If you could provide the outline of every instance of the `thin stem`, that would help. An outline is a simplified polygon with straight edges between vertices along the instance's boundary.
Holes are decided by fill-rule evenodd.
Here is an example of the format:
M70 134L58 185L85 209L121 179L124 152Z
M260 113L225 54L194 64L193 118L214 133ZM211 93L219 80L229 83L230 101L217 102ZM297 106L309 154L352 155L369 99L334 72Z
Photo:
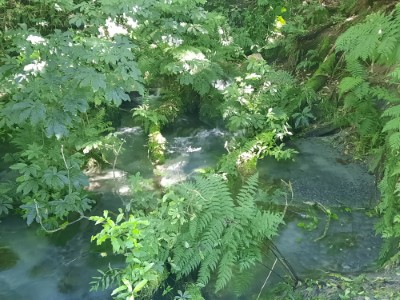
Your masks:
M69 168L64 154L64 145L61 145L61 151L62 157L67 171L68 183L69 187L68 191L69 189L69 194L73 193L72 192L71 182L70 177L70 166Z
M272 267L270 270L270 271L261 288L257 298L256 299L258 300L260 297L263 290L269 279L269 278L271 275L273 271L278 260L278 258L276 258Z
M83 219L90 219L86 216L81 214L81 216L77 219L73 221L66 224L65 226L57 228L53 230L49 230L43 225L42 220L40 213L38 204L36 200L34 200L35 204L36 213L39 220L39 224L40 224L42 229L47 233L52 233L57 232L64 229L69 226L74 224L82 220Z
M273 272L273 274L274 274L280 278L280 279L285 280L285 278L281 275L275 271L274 270L263 263L259 263L268 270Z

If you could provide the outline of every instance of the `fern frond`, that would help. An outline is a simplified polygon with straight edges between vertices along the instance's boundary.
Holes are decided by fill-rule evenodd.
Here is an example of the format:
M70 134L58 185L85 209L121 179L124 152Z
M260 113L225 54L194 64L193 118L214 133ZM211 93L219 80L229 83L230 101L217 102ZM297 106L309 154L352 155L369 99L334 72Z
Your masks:
M254 275L255 274L250 271L245 271L247 272L241 272L237 274L235 272L235 275L232 280L232 282L229 286L229 289L231 286L235 295L239 296L245 293L247 289L249 289L254 279Z
M262 236L267 238L269 239L276 235L277 235L278 230L278 226L283 223L283 217L281 214L270 212L262 212L258 211L255 217L252 222L252 226L253 234L258 236Z
M200 244L205 251L210 251L214 248L221 244L221 239L223 232L225 228L224 220L216 219L213 220L213 221L207 229L207 231L202 235L201 239Z
M218 263L220 259L221 251L220 249L215 249L215 250L207 254L206 258L205 259L202 263L198 273L198 277L197 282L203 285L207 285L209 281L212 272L216 270Z
M380 61L379 62L384 64L387 63L391 62L393 59L393 55L396 51L395 50L397 46L398 48L399 42L399 36L389 35L381 41L378 45L376 50L380 57Z
M204 285L208 283L213 272L217 272L215 288L217 291L225 287L228 281L232 278L236 263L240 263L240 270L248 268L256 262L261 260L264 239L276 235L277 227L282 221L280 214L261 212L254 203L258 193L258 175L252 175L240 189L238 194L234 199L229 191L227 182L217 175L196 178L191 184L185 183L176 188L176 193L183 197L191 208L197 208L195 217L185 224L172 252L173 260L177 267L175 271L179 277L186 276L193 272L198 271L198 277L197 282Z
M232 270L235 265L235 260L236 262L235 255L231 251L227 251L224 255L219 264L218 269L218 277L216 281L215 288L216 291L223 289L230 280L232 278L233 270Z
M240 272L242 272L254 266L257 262L261 262L262 260L263 254L260 248L256 247L250 247L242 250L240 254L237 264L239 267Z
M339 90L341 95L353 90L354 89L362 83L365 81L361 78L357 77L346 77L342 79L339 85Z
M346 67L347 69L353 77L360 78L365 78L366 76L366 69L364 65L360 62L358 58L353 58L349 56L346 56Z
M377 122L378 118L377 116L373 115L365 115L363 120L361 120L358 126L358 130L361 136L365 136L370 135L374 133L379 132L379 122Z
M395 130L395 131L399 131L400 129L400 117L398 117L390 120L386 123L382 130L384 132Z
M391 150L396 151L400 150L400 132L396 132L389 135L388 142L389 140L389 145L391 149Z
M382 113L382 117L400 117L400 105L395 105L397 106L393 106L387 109Z
M248 179L245 184L240 190L236 198L237 204L242 207L254 208L255 204L254 202L254 198L258 190L258 174L255 174L248 178Z
M398 103L400 102L400 98L396 95L389 91L388 89L380 87L372 87L371 89L372 95L373 95L379 100L383 100L388 101L394 103Z

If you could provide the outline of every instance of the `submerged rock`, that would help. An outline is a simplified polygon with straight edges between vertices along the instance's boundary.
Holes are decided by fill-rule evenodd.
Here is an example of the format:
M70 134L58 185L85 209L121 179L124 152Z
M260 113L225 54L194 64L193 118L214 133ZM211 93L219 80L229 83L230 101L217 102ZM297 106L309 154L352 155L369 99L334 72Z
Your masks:
M18 255L11 249L7 246L0 246L0 271L3 271L11 268L15 266L17 263L19 259Z

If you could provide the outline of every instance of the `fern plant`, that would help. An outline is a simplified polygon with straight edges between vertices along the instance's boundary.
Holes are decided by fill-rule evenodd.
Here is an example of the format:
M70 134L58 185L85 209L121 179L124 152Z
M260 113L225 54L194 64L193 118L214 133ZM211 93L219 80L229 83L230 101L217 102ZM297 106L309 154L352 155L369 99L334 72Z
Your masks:
M151 210L135 211L136 217L121 211L114 221L106 211L101 217L90 218L98 224L102 224L103 230L91 239L102 245L107 240L111 241L113 252L125 256L126 264L124 268L118 269L112 268L93 281L94 288L104 287L108 274L114 274L116 288L113 293L118 300L140 295L145 298L168 276L168 271L183 279L191 274L197 275L197 286L206 286L215 275L215 287L217 291L225 287L236 272L243 272L262 260L264 242L277 234L279 224L283 223L282 213L262 210L257 207L256 203L261 195L258 185L257 175L252 175L234 196L230 191L228 183L220 175L207 175L178 185L170 189L158 202L158 206ZM133 197L140 196L141 188L133 189ZM136 174L135 183L137 184L140 176Z
M388 66L397 65L400 61L400 44L399 5L397 5L395 10L390 16L383 13L374 13L366 17L365 21L351 27L336 40L336 50L344 53L346 66L349 76L343 78L339 85L339 89L340 95L344 102L344 106L345 118L348 123L356 127L359 135L370 145L376 146L381 142L379 133L382 128L382 123L380 117L379 103L390 101L391 97L385 88L378 88L375 82L380 82L387 85L386 74L380 74L375 70L386 70Z
M173 271L180 277L188 275L197 270L197 284L207 285L214 272L216 277L215 287L216 291L220 290L225 287L236 271L244 271L262 260L262 245L264 241L276 235L278 225L282 223L282 215L278 213L262 211L258 209L255 203L258 192L258 184L257 175L251 176L236 196L232 196L224 179L216 175L198 179L193 183L187 183L180 186L175 192L187 200L189 208L193 208L190 220L181 228L181 232L172 251L172 256L175 266Z
M399 182L400 176L399 154L400 148L400 98L394 87L399 82L400 50L400 6L398 3L392 13L388 15L380 12L372 14L366 17L365 21L351 27L337 39L336 46L337 51L343 51L349 77L344 77L339 85L340 94L344 102L344 108L348 113L348 122L359 129L358 131L361 136L367 136L368 144L380 148L376 152L381 156L376 160L384 163L384 170L379 186L381 193L381 200L377 207L382 216L381 220L377 226L377 230L386 240L386 244L383 248L382 256L385 260L390 259L388 263L398 263L400 259L400 245L398 241L400 237L400 186Z

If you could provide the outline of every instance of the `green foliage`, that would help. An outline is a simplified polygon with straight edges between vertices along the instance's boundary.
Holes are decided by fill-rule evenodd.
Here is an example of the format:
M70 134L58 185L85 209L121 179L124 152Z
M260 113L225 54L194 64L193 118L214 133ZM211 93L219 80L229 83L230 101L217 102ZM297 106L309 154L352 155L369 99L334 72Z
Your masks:
M400 118L398 105L400 101L398 93L394 92L393 84L398 84L397 68L400 63L400 8L398 4L392 14L374 13L366 17L365 21L351 27L339 37L336 43L337 51L343 51L345 55L346 66L350 76L343 78L339 86L339 90L344 102L344 108L348 114L348 122L357 128L361 137L367 137L369 146L379 146L382 151L375 151L380 154L376 161L384 162L384 169L383 176L379 184L382 198L377 208L382 215L381 221L376 228L387 240L387 245L383 248L382 256L385 260L391 257L390 263L395 263L399 261L398 249L393 252L393 244L397 249L399 247L397 239L400 235L400 229L398 219L400 209L399 202L399 174L398 159L400 147ZM390 69L394 70L388 77L385 71ZM375 82L381 83L379 88Z
M234 177L241 175L245 177L255 173L256 169L257 160L269 156L273 157L278 160L283 159L289 159L297 152L292 149L285 149L285 143L278 143L277 139L280 139L289 134L288 132L277 133L273 131L258 134L252 139L247 139L245 143L241 145L233 139L228 147L229 153L223 156L219 162L218 167L218 171ZM284 126L282 130L287 130ZM229 151L231 147L234 151Z
M308 106L298 113L294 113L292 116L295 120L295 128L302 127L306 127L310 124L310 120L314 120L315 118L311 111L311 108Z
M164 115L158 113L157 111L150 109L149 105L145 104L134 109L133 116L135 118L139 120L143 123L144 129L147 132L149 132L151 126L155 126L160 127L169 121L168 120Z
M202 6L206 2L201 0L184 0L164 2L155 0L130 2L117 0L98 2L81 1L77 4L69 0L58 1L48 0L21 2L11 1L5 5L7 9L0 11L0 18L5 21L0 40L0 132L7 132L18 145L20 153L31 153L22 155L17 163L27 165L26 170L19 165L14 166L20 174L17 191L29 224L34 220L41 222L52 216L57 220L67 217L68 212L77 211L82 212L90 206L82 187L88 183L81 171L89 155L109 161L107 153L115 154L115 147L119 142L114 136L100 137L112 130L105 120L103 108L118 106L124 101L129 101L128 92L136 91L143 96L146 89L158 87L161 82L167 96L153 105L146 103L135 110L134 115L142 121L148 131L152 125L160 128L176 118L182 109L183 87L188 87L203 96L213 90L213 82L225 75L224 65L237 58L241 49L232 43L226 19L217 13L208 13ZM9 209L8 199L2 207ZM60 150L63 146L64 155Z
M262 211L256 205L259 195L257 175L252 175L235 196L230 193L227 182L219 175L209 175L205 177L198 177L193 181L180 184L168 191L152 210L138 211L136 217L125 214L121 210L115 221L104 211L104 216L90 218L98 224L102 224L103 230L91 239L100 244L110 241L114 253L124 255L126 259L126 266L122 269L112 268L94 281L94 288L110 286L112 281L105 279L110 273L114 277L116 288L113 293L117 298L126 299L139 294L139 287L141 296L148 295L165 279L168 269L179 278L186 277L191 274L197 274L197 287L208 284L213 273L216 277L215 289L219 290L225 287L235 273L244 271L262 260L264 242L277 234L277 226L282 223L282 214L269 211ZM133 191L135 195L143 189L139 188ZM193 295L193 291L185 294ZM141 178L136 174L135 179ZM199 294L196 299L201 299Z
M71 212L78 212L82 214L91 207L92 201L87 198L83 189L88 184L88 180L80 171L84 161L83 156L79 153L71 154L67 156L67 153L73 153L66 150L62 141L52 144L52 146L59 144L57 148L50 149L45 146L40 146L35 142L27 145L27 150L20 152L21 161L9 167L17 171L20 175L16 180L18 185L16 191L19 198L22 203L21 207L27 220L28 226L35 220L43 225L48 219L49 227L55 221L63 219Z
M336 43L337 51L344 51L346 54L346 61L350 60L354 63L349 65L350 71L352 75L359 73L359 65L353 61L360 63L365 62L371 63L371 68L373 63L388 64L399 61L399 54L400 34L399 17L397 13L395 17L385 15L382 13L374 13L366 17L365 21L351 27L337 39Z
M343 78L339 85L340 94L344 101L344 105L345 113L348 114L348 122L356 127L360 136L373 146L379 144L380 140L378 135L382 127L380 118L379 103L385 101L391 101L394 97L388 89L375 87L373 83L377 78L383 82L378 76L383 77L386 75L374 74L376 68L397 64L400 60L399 50L400 42L400 34L399 17L397 13L388 17L382 13L374 13L366 17L365 21L351 27L336 40L336 50L345 52L346 67L351 76ZM390 126L391 122L384 127Z
M255 48L261 48L265 43L267 35L278 29L277 26L277 20L284 20L289 13L291 7L286 7L286 3L282 3L282 1L272 0L261 0L259 1L210 1L206 4L212 9L217 9L226 15L232 28L232 35L234 42L238 43L243 49L247 50Z
M262 243L277 234L277 227L282 221L282 215L270 212L262 212L256 206L255 202L257 198L258 188L257 175L253 175L240 190L237 196L233 198L229 192L226 182L219 176L214 175L204 178L198 178L194 184L187 183L179 187L176 193L183 196L189 202L190 206L198 209L191 213L191 219L182 228L172 252L175 266L175 272L180 276L188 275L198 269L197 283L204 285L208 283L213 272L217 273L215 287L217 291L224 288L236 270L241 272L249 268L262 259Z
M109 240L111 242L113 254L123 254L126 258L127 267L121 271L111 270L113 280L118 280L120 285L114 289L111 295L118 299L131 299L137 296L143 289L151 291L158 286L158 282L162 276L163 268L153 262L157 257L157 243L155 239L151 239L149 232L145 235L146 230L150 225L148 221L139 219L132 216L126 217L121 209L119 214L114 222L108 215L108 211L104 211L103 217L91 217L90 219L98 224L102 224L103 228L99 233L92 237L92 241L96 240L97 246ZM108 288L112 282L110 281L101 287ZM95 282L92 288L96 289L101 285ZM106 275L103 271L102 276Z
M5 215L7 215L9 212L13 207L13 200L10 194L10 192L12 189L9 185L9 184L4 183L0 183L0 216Z
M221 107L223 115L227 122L228 129L234 132L241 133L231 140L226 147L229 152L220 162L219 171L235 176L238 171L244 175L254 173L257 159L262 158L267 155L274 156L278 158L290 157L290 151L283 150L284 143L278 144L284 138L291 135L287 114L282 109L288 107L291 89L295 83L293 78L288 73L281 71L274 71L260 56L252 56L248 58L245 76L236 77L234 81L221 88L225 100Z
M288 102L290 88L295 84L293 79L288 73L281 71L274 71L262 58L254 57L250 57L247 62L247 66L245 76L236 77L234 82L231 83L222 90L225 100L222 106L223 116L227 121L229 129L233 131L243 130L249 135L253 135L268 129L273 130L280 126L279 121L284 121L286 115L282 113L276 114L272 112L272 107L278 107L283 108Z

